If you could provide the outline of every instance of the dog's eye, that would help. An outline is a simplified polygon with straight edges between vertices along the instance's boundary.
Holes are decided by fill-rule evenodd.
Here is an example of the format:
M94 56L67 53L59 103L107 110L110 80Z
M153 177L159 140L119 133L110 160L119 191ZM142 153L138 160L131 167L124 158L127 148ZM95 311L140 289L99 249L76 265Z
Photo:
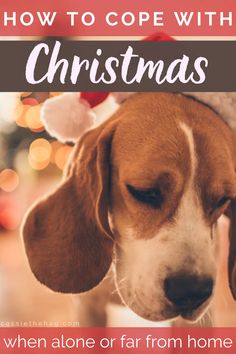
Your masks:
M127 188L130 194L137 200L141 202L149 205L156 208L161 208L163 201L163 197L159 189L154 188L152 189L147 189L141 190L143 189L138 189L130 185L127 185Z
M226 203L230 201L230 197L226 196L225 196L221 198L217 201L216 208L220 208L224 206Z

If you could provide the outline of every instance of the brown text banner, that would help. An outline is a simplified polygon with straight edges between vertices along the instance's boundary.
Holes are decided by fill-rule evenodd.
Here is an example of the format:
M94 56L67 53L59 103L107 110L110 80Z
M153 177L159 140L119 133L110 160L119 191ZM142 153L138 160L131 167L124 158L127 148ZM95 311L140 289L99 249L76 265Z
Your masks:
M236 41L175 41L165 42L143 41L66 41L50 40L45 42L31 41L0 41L0 92L25 91L129 91L174 91L178 92L187 91L236 91Z

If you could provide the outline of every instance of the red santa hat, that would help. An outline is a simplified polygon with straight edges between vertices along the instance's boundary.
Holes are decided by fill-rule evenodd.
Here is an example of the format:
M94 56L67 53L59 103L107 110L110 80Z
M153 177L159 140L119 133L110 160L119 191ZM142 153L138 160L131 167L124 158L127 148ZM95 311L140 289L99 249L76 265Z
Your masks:
M41 112L41 119L48 133L52 136L63 142L70 141L75 142L89 129L96 123L96 115L93 109L104 101L105 101L107 97L112 95L117 103L120 104L130 96L136 93L134 92L119 92L115 93L103 92L82 92L80 93L66 93L46 100L43 105ZM231 128L236 131L236 92L185 92L182 94L193 97L214 109ZM164 33L156 33L144 39L144 40L167 41L175 40Z

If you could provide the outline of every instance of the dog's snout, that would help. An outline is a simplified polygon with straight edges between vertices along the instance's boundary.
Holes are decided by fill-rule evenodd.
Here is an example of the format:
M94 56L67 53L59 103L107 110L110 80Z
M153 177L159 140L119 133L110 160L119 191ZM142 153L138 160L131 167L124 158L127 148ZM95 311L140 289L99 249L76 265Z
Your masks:
M213 287L213 280L209 277L201 277L190 275L180 274L176 274L178 275L171 276L165 279L164 283L165 293L167 297L180 311L184 311L193 310L197 308L202 304L209 298L212 293Z

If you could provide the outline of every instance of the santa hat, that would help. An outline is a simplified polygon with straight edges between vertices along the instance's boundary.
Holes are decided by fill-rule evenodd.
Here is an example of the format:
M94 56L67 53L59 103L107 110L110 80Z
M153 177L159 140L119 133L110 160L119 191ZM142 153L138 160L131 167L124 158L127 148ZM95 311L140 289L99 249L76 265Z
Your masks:
M70 141L75 142L89 129L96 123L96 115L93 109L104 101L107 97L112 95L117 103L120 104L130 96L136 93L134 92L119 92L115 93L103 92L83 92L79 93L66 93L46 100L43 105L41 112L41 119L48 133L52 136L63 142ZM190 96L207 105L219 114L222 118L232 129L236 131L236 92L183 92L184 95ZM144 39L144 40L167 41L175 40L163 33L156 33Z

